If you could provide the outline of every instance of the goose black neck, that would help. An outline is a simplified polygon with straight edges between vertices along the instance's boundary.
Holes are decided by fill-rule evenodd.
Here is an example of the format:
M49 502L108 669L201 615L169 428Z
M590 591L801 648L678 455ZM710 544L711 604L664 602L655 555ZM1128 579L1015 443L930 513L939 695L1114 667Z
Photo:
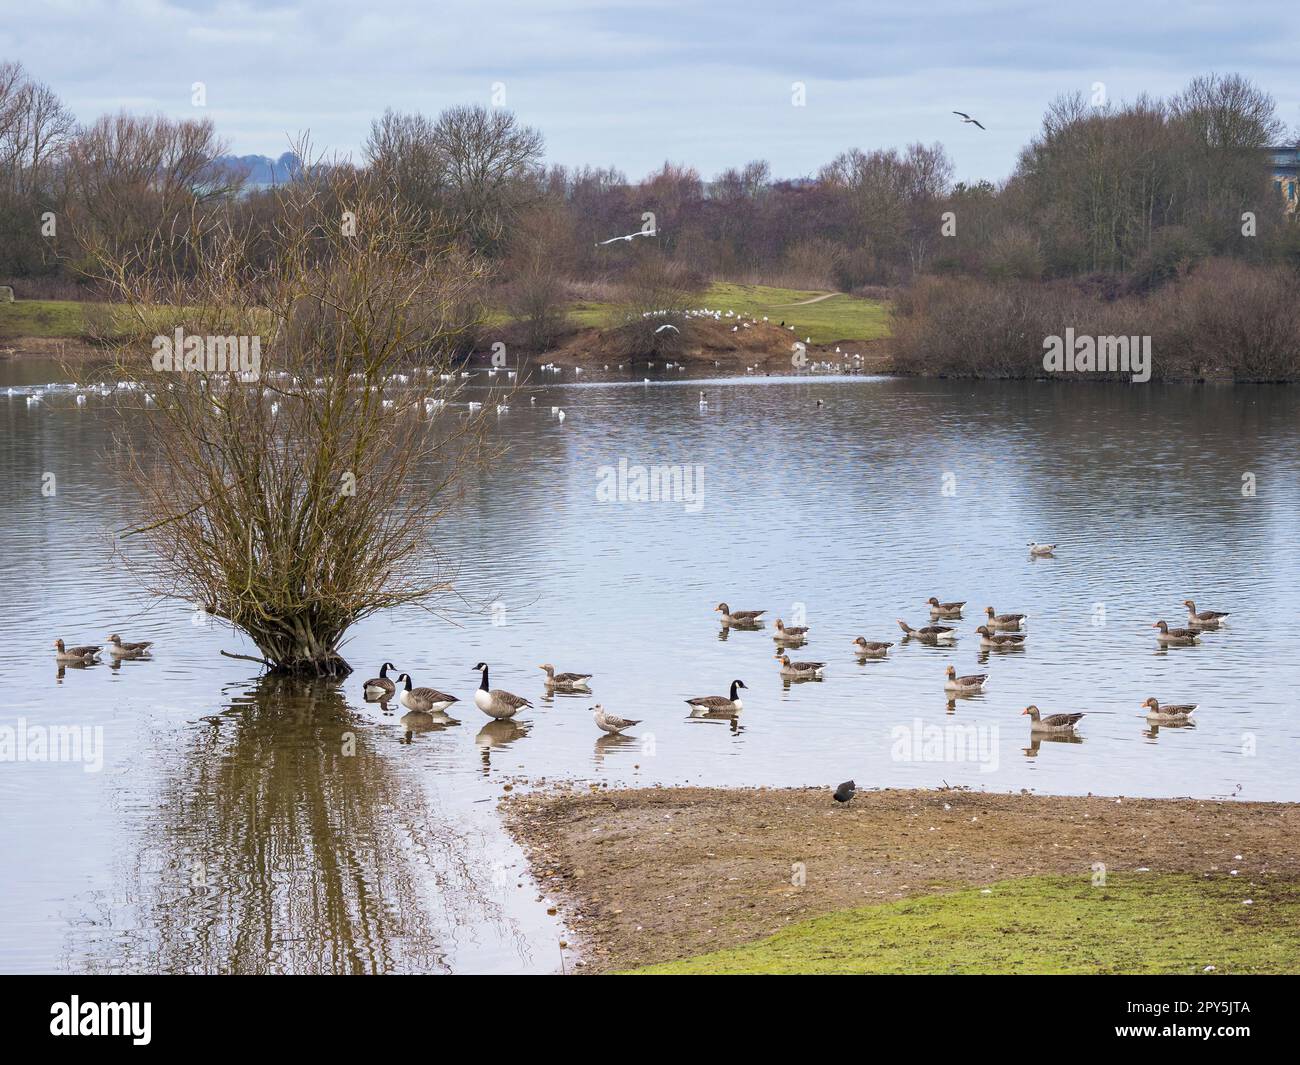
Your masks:
M738 693L737 682L733 681L730 688L730 699L733 703L737 698Z
M403 674L405 681L405 690L409 692L412 688L412 683L409 674Z
M489 691L489 668L485 665L482 669L482 673L480 689L484 691Z
M385 662L381 667L379 673L380 679L387 679L387 671L390 665L389 663Z

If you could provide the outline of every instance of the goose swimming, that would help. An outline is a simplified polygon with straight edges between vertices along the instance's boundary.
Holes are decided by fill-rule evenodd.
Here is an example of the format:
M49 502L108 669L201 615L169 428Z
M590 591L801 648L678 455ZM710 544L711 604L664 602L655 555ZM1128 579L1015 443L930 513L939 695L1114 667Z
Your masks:
M1004 650L1023 647L1027 635L1010 633L994 633L986 626L981 625L975 630L980 636L980 647L988 649L1000 649Z
M743 681L736 679L730 685L730 697L714 696L698 697L685 700L687 704L696 710L714 714L737 714L744 708L737 690L747 688Z
M146 653L153 644L153 641L129 642L124 644L119 634L112 634L107 637L108 643L108 649L111 655L118 657L134 657Z
M996 614L993 606L988 606L985 611L988 618L987 625L992 629L1000 629L1018 631L1028 620L1028 615L1022 613Z
M545 685L549 687L572 690L581 689L586 691L589 687L588 682L593 675L568 672L556 674L553 665L548 663L537 667L546 672Z
M1191 714L1198 709L1198 704L1161 705L1154 697L1145 700L1141 707L1147 710L1147 718L1152 721L1168 723L1184 723L1190 720Z
M1217 628L1230 616L1228 612L1211 611L1209 610L1197 612L1195 602L1189 599L1184 601L1188 614L1188 622L1190 627Z
M414 713L430 715L443 712L453 704L459 701L457 697L446 694L429 687L413 688L410 675L402 672L396 679L400 682L404 681L405 685L399 696L399 703Z
M805 626L795 627L786 627L779 617L775 622L775 631L772 638L777 642L803 642L806 638L809 628Z
M394 681L387 676L387 670L397 668L390 662L386 662L381 665L378 677L367 680L363 686L363 693L366 697L374 699L387 698L391 697L395 691Z
M931 596L927 602L929 606L932 618L959 618L966 601L956 602L940 602L937 597Z
M950 665L946 671L946 680L944 686L945 690L956 692L978 692L983 689L988 679L988 674L982 674L958 676L954 667Z
M948 641L957 639L954 627L939 625L930 625L917 629L912 627L902 619L896 619L901 629L910 637L916 638L926 642Z
M523 708L532 708L530 700L500 689L489 689L489 666L481 661L473 669L481 672L481 684L474 697L475 705L488 716L498 719L511 719Z
M825 664L820 662L792 662L787 654L779 654L775 656L781 661L780 675L793 678L821 678Z
M723 625L746 626L753 626L758 624L761 617L766 611L758 610L732 611L726 602L721 602L713 610L722 614L722 621Z
M862 657L884 658L887 654L888 649L895 645L891 642L869 641L860 635L853 642L854 653Z
M1038 544L1031 541L1028 545L1030 557L1048 557L1053 555L1056 544Z
M1160 644L1168 646L1185 646L1200 643L1200 632L1195 629L1188 629L1180 628L1170 629L1167 622L1163 620L1159 620L1150 627L1158 629L1157 640Z
M1058 714L1042 717L1038 707L1031 705L1021 711L1021 716L1027 715L1031 717L1031 732L1054 733L1072 732L1076 724L1085 715L1081 713Z
M56 660L62 662L75 662L88 664L95 661L103 648L98 645L84 645L66 648L62 639L55 640L53 645L56 650Z

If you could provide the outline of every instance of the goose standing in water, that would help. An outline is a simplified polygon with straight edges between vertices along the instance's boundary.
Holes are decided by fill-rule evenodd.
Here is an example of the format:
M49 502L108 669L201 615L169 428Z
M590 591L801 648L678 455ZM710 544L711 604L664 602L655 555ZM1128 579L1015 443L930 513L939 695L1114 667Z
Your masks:
M1200 643L1200 632L1195 629L1189 629L1180 628L1170 629L1167 622L1162 619L1154 623L1151 627L1159 630L1157 636L1158 643L1167 646L1186 646Z
M775 622L775 631L772 638L779 643L803 643L810 629L806 626L798 627L786 627L779 617Z
M593 675L567 672L557 674L553 665L548 663L537 667L546 672L545 685L549 688L554 688L562 690L589 690L588 682Z
M69 648L65 647L64 641L60 638L55 640L53 645L56 650L56 661L88 664L95 661L103 648L99 645L82 645Z
M1228 612L1208 611L1197 612L1194 601L1189 599L1184 601L1188 614L1188 623L1190 628L1218 628L1230 614Z
M991 649L1007 650L1023 647L1026 638L1025 634L1003 633L994 633L987 626L981 625L975 630L980 636L980 648Z
M825 664L820 662L792 662L787 654L779 654L775 656L781 661L780 673L783 677L809 679L821 679Z
M1042 717L1038 707L1030 705L1021 712L1022 716L1027 715L1031 717L1031 732L1050 733L1073 732L1075 724L1085 715L1081 713L1058 714Z
M937 598L932 596L927 600L932 618L960 618L965 602L940 602Z
M988 619L986 624L990 629L1001 630L1019 631L1028 620L1028 615L1022 613L996 614L993 606L988 606L985 611Z
M378 677L372 678L366 681L363 687L363 695L368 698L377 700L391 698L395 691L394 681L387 676L387 670L397 668L390 662L386 662L381 665Z
M129 642L123 642L119 634L112 634L107 637L109 653L116 657L136 657L146 653L153 644L153 641Z
M431 715L445 711L459 699L429 687L412 688L411 677L406 673L400 673L397 679L399 683L405 681L405 685L399 696L399 703L409 710L418 713Z
M598 704L592 708L594 721L599 729L612 735L620 734L624 730L639 724L640 720L625 719L604 710L602 705Z
M500 689L489 689L489 666L481 661L473 669L481 672L481 684L474 697L475 704L482 712L496 719L512 719L522 708L532 708L531 702L522 697Z
M722 616L722 623L729 626L746 627L753 627L759 624L761 617L766 611L758 610L732 611L726 602L721 602L714 608L715 612L720 612Z
M1198 704L1161 705L1155 698L1147 698L1141 706L1147 710L1147 720L1162 723L1185 723L1189 721L1192 714L1198 709Z
M886 656L889 648L895 645L891 642L869 641L859 635L853 642L854 653L861 657L882 658Z
M742 681L737 679L732 681L730 688L730 697L714 696L698 697L685 700L694 710L719 715L725 714L733 716L743 710L743 705L737 690L748 688Z
M897 619L897 623L907 636L919 639L925 642L951 641L956 639L956 633L954 627L939 625L928 625L916 630L901 619Z
M982 691L988 679L988 674L982 674L958 676L954 667L950 665L946 671L946 680L944 686L945 690L952 692L973 693Z

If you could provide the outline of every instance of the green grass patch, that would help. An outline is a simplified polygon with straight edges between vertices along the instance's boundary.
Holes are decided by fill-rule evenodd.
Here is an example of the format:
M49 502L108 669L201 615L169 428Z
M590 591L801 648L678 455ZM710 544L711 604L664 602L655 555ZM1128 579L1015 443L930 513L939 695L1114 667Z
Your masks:
M889 304L837 293L824 300L802 306L791 306L823 294L819 292L718 282L710 285L698 298L698 306L760 318L767 316L773 324L782 321L794 326L799 340L811 336L813 344L823 344L841 340L872 340L889 335ZM617 306L601 302L574 302L566 308L570 321L580 327L605 328L617 323Z
M78 338L85 335L88 330L86 315L87 309L95 305L75 301L53 300L18 300L12 303L0 303L0 337Z
M734 948L635 970L645 974L1050 974L1196 974L1213 964L1217 973L1279 973L1300 971L1300 884L1286 881L1250 885L1241 878L1208 879L1187 875L1110 874L1105 887L1095 887L1084 877L1031 877L995 883L988 894L969 889L839 912L795 924L768 938Z

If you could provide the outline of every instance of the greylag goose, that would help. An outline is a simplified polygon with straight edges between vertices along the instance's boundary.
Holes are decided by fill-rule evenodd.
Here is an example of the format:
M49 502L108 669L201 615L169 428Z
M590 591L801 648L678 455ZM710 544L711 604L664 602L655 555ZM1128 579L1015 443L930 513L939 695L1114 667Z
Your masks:
M742 681L737 679L732 682L730 688L730 697L714 696L698 697L685 700L687 704L698 710L713 713L738 713L744 708L737 690L748 688Z
M988 674L982 674L958 676L954 667L950 665L946 671L946 680L944 686L945 690L953 692L978 692L983 690L988 678Z
M1183 646L1196 644L1200 642L1200 634L1198 630L1180 628L1170 629L1167 622L1163 620L1159 620L1150 627L1158 629L1157 640L1160 644L1170 646Z
M1184 723L1190 720L1191 714L1197 710L1198 704L1161 705L1154 697L1145 700L1141 706L1147 710L1147 718L1152 721L1170 723Z
M1031 732L1057 733L1072 732L1078 721L1085 715L1081 713L1058 714L1041 717L1038 706L1030 705L1021 712L1022 716L1028 714L1031 718Z
M820 678L824 669L825 663L817 662L792 662L788 655L778 653L777 657L781 663L780 674L785 677L798 678Z
M952 626L930 625L917 629L912 627L901 619L896 619L900 627L909 637L913 637L926 642L932 642L954 640L956 636L955 630Z
M1028 615L1021 613L997 614L992 606L987 606L985 612L988 618L987 625L992 629L1019 631L1023 624L1027 623Z
M372 678L366 681L363 687L363 694L367 697L373 699L383 699L390 698L395 692L395 682L387 676L387 670L397 668L390 662L386 662L381 665L378 677Z
M806 638L809 628L805 626L799 627L786 627L779 617L775 622L775 631L772 638L777 642L803 642Z
M871 657L882 658L886 656L889 648L895 645L891 642L869 641L859 635L853 642L853 648L856 654L862 657Z
M1047 557L1053 555L1056 544L1039 544L1031 541L1028 545L1030 555L1033 557Z
M134 657L145 653L152 645L153 641L123 642L119 634L112 634L107 637L109 654L119 657Z
M404 681L405 685L399 696L399 703L410 711L430 715L444 711L459 700L455 697L429 687L412 688L412 682L408 673L400 673L397 679L400 682Z
M743 626L750 626L757 625L764 610L732 611L726 602L721 602L714 609L722 614L722 621L724 625Z
M623 730L639 724L639 720L624 719L611 713L606 712L602 705L598 704L592 708L594 720L598 728L609 734L619 734Z
M489 666L481 661L473 669L481 672L481 684L474 697L475 705L487 715L496 719L511 719L524 707L532 708L531 702L524 698L500 689L489 689Z
M548 663L539 666L547 675L545 681L546 687L570 690L589 690L588 682L593 675L568 672L556 674L553 665Z
M66 648L62 638L55 640L53 645L56 650L56 660L62 662L89 663L95 661L103 647L99 645L85 645Z
M1015 633L995 633L986 626L982 625L975 630L980 636L980 647L988 649L996 649L1005 650L1023 647L1027 635Z
M927 600L932 618L960 618L962 609L966 601L956 602L940 602L937 598L932 596Z
M1183 602L1188 611L1188 623L1190 627L1211 628L1217 628L1229 616L1229 612L1209 611L1209 610L1197 612L1194 601L1188 599Z

